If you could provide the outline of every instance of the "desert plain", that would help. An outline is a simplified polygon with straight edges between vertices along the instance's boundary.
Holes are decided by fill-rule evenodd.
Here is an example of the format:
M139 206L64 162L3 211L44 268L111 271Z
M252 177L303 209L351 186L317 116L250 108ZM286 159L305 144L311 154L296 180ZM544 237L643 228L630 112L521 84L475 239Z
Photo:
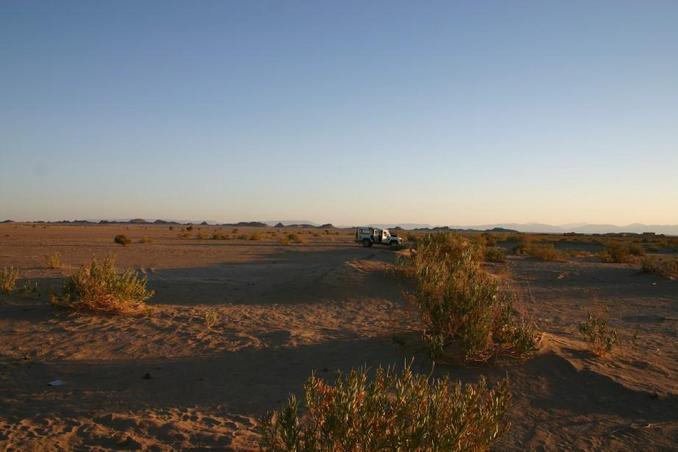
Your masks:
M414 369L473 383L483 374L492 382L508 375L512 398L509 412L510 428L495 446L498 450L678 450L678 281L642 272L637 264L605 263L596 258L596 243L549 236L557 248L569 252L561 261L542 261L528 255L508 255L506 263L486 263L487 270L506 280L519 294L520 309L543 331L539 350L528 360L509 360L477 366L433 365L420 341L418 319L405 302L410 283L392 269L398 252L378 247L365 248L354 242L352 229L221 227L195 225L189 233L183 225L0 224L0 269L11 266L19 269L18 290L0 296L0 447L4 450L36 450L205 449L258 450L258 420L284 403L290 393L299 394L310 373L332 380L337 371L358 367L399 366L412 359ZM140 315L110 315L71 311L50 305L50 294L61 289L64 278L94 257L115 256L118 267L135 269L148 279L148 287L155 292ZM619 342L605 358L592 354L576 328L590 311L606 317L619 334ZM112 240L116 234L125 234L132 242L124 247ZM300 239L287 244L283 237L292 232Z

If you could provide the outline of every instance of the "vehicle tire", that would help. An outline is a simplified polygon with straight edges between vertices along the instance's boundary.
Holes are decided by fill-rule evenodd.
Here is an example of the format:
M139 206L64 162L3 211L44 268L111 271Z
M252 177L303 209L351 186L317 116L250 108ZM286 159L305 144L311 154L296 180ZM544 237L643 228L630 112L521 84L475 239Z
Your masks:
M362 241L363 247L370 247L372 246L372 242L368 239L363 239Z

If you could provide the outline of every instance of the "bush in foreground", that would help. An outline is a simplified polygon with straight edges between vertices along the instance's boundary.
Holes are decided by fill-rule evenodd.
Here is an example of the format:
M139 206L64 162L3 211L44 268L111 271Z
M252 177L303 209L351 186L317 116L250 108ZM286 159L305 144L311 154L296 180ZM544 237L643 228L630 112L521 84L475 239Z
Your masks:
M415 374L407 366L400 375L391 370L377 369L374 379L370 380L365 370L353 370L346 376L339 374L333 386L312 375L305 385L304 412L300 414L298 400L292 395L286 405L263 420L260 429L263 449L278 451L451 451L488 450L491 444L508 429L505 413L510 399L507 380L503 380L491 390L483 378L476 386L451 383L448 377L437 379Z
M481 247L458 235L450 234L433 234L420 238L412 257L399 263L409 267L402 274L412 274L416 283L416 292L409 298L415 306L424 325L423 336L432 358L438 361L457 360L482 362L498 355L525 356L535 349L537 344L537 335L532 326L521 319L514 307L514 295L502 287L498 279L481 269L480 263L482 256Z
M678 278L678 258L672 258L650 257L644 258L641 264L641 270L646 273L653 273L668 279Z
M78 310L112 313L134 313L143 309L145 301L153 295L153 291L146 289L147 280L130 269L120 272L116 269L113 258L107 258L102 261L94 260L88 265L83 266L65 282L61 295L52 295L52 301L54 305L67 307Z
M14 267L10 266L0 270L0 291L5 293L9 293L13 291L16 286L16 282L18 275L18 270Z

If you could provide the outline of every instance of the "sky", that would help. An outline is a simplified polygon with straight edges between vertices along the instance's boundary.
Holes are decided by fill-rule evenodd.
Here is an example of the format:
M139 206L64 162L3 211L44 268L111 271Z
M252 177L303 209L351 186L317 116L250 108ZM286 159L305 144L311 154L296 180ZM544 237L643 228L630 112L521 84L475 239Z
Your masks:
M678 224L678 1L340 1L121 1L43 2L4 0L0 4L0 219L29 220L155 218L226 221L294 219L345 224L400 222L461 225L540 222L545 223Z

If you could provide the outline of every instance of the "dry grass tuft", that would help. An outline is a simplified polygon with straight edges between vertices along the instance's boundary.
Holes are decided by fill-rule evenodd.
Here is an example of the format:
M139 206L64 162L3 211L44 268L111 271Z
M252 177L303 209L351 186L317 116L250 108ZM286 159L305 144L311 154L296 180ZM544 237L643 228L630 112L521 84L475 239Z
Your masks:
M10 266L0 270L0 291L6 293L10 293L15 289L16 285L16 281L18 277L18 270L14 267Z
M299 403L293 394L286 405L263 420L260 427L263 449L275 451L310 451L433 450L448 451L487 450L509 428L505 416L510 399L507 380L503 380L491 390L483 377L476 386L453 383L448 378L434 379L427 376L414 374L408 365L400 375L389 369L377 369L374 378L370 380L365 369L353 370L346 376L339 374L333 386L312 375L305 384L304 412L299 414Z
M89 265L83 266L65 282L61 295L52 295L52 303L56 305L71 308L76 310L127 314L142 311L145 305L145 301L153 295L153 291L146 289L147 280L132 270L118 271L112 258L107 258L102 261L94 259Z
M605 250L599 254L601 261L609 263L634 263L638 261L639 257L643 256L645 253L644 249L639 245L631 243L619 242L607 242L605 245Z
M210 330L217 324L218 324L220 320L220 316L218 311L215 309L207 309L204 313L204 318L206 327Z
M62 268L63 264L61 259L61 255L57 252L54 253L46 256L46 258L47 266L52 269L58 269Z

